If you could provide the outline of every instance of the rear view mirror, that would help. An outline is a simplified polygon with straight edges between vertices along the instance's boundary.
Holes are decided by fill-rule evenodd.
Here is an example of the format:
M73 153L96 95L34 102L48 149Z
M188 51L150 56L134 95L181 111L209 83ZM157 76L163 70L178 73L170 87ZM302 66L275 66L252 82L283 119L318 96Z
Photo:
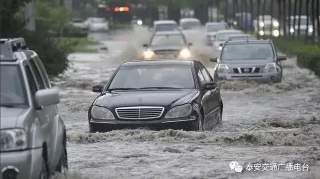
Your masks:
M143 47L148 48L148 44L143 44Z
M101 85L96 85L92 87L92 91L94 92L101 93L103 89L103 86Z
M52 89L48 89L38 90L35 95L35 98L37 105L42 106L47 106L57 104L60 102L59 94L59 90L56 88L50 88Z
M207 82L209 83L205 83L203 86L204 89L209 90L213 90L213 89L217 88L217 83L213 82Z
M213 62L217 62L218 61L216 57L214 58L210 58L210 61Z
M278 58L278 61L282 61L287 60L287 57L283 55L279 55L281 56L278 56L277 60Z

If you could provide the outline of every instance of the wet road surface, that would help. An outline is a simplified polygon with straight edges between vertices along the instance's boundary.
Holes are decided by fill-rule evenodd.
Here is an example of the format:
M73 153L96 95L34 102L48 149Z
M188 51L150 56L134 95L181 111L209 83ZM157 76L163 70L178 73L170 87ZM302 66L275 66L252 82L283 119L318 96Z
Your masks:
M282 83L276 84L259 84L251 82L229 82L222 85L222 93L224 104L224 110L223 123L217 126L213 131L199 132L190 132L175 130L152 131L145 129L110 131L112 132L89 134L88 127L87 110L97 94L90 91L93 85L106 82L114 70L123 62L133 58L141 45L148 37L148 33L141 30L124 30L108 34L93 34L89 37L100 41L103 46L107 46L109 50L89 54L79 53L69 54L70 68L53 82L61 89L62 101L59 107L61 113L67 127L69 164L71 173L76 173L76 178L208 178L319 178L320 156L320 80L307 70L298 68L294 58L289 58L284 64L284 78ZM309 165L309 171L288 171L284 169L280 171L244 171L240 173L231 170L228 164L232 161L237 161L245 167L250 163L305 163ZM207 47L196 45L193 49L207 51ZM213 64L207 66L212 69Z

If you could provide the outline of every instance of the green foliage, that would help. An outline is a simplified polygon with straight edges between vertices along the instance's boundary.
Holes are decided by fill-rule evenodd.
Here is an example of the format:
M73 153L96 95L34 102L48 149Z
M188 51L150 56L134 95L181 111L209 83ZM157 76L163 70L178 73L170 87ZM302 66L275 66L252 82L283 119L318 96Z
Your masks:
M278 48L285 53L298 56L297 57L298 65L308 68L312 70L319 76L320 76L320 44L306 44L304 41L300 40L287 40L283 38L280 38L275 40L275 42Z
M64 37L62 38L57 38L55 39L57 43L62 45L63 46L67 46L72 48L70 49L74 52L78 52L91 53L97 52L96 47L98 44L96 41L90 40L89 39L85 37L81 38L67 37L69 38Z

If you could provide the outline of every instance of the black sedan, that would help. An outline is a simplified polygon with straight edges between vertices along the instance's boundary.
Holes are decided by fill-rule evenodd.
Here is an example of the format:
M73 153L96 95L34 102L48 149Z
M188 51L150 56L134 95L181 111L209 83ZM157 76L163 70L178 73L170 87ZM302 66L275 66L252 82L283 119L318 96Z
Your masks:
M157 129L169 128L191 130L211 130L216 124L222 120L222 115L223 105L219 88L210 75L204 65L197 61L178 61L174 60L166 61L162 60L160 61L146 61L128 62L121 65L116 71L106 86L94 86L92 91L100 93L93 102L88 111L89 124L90 132L105 131L109 131L114 129L129 128L145 127Z

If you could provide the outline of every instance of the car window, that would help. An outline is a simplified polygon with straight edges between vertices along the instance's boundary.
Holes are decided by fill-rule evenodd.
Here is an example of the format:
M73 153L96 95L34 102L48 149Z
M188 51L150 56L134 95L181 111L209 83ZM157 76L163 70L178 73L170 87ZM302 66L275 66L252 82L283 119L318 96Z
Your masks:
M205 82L212 82L212 79L210 75L204 67L202 67L201 70L202 73L204 78Z
M34 62L37 62L39 69L40 70L43 77L43 80L47 88L50 88L51 86L47 73L47 72L42 62L38 56L36 57L35 58L36 61Z
M38 84L40 89L45 89L45 85L43 81L43 79L38 68L35 63L33 59L31 59L30 62L33 73L34 72L36 79L36 80Z
M152 40L151 42L151 46L180 46L184 46L185 44L185 42L182 36L183 35L155 35Z
M28 83L30 87L31 93L33 96L33 98L35 94L38 89L37 84L36 86L36 82L34 78L30 67L28 66L30 65L26 65L25 68L27 77Z
M177 25L175 24L159 24L158 26L157 24L155 30L158 31L172 31L177 29Z
M18 65L0 65L0 105L3 106L8 106L27 105L27 97L21 71Z
M113 79L108 89L125 88L145 88L156 87L167 88L165 87L171 88L175 88L190 89L195 87L194 83L192 71L190 66L184 65L169 65L171 66L165 65L150 65L146 66L125 66L121 67Z
M197 74L200 84L204 84L206 82L204 77L200 69L199 69L197 73Z

